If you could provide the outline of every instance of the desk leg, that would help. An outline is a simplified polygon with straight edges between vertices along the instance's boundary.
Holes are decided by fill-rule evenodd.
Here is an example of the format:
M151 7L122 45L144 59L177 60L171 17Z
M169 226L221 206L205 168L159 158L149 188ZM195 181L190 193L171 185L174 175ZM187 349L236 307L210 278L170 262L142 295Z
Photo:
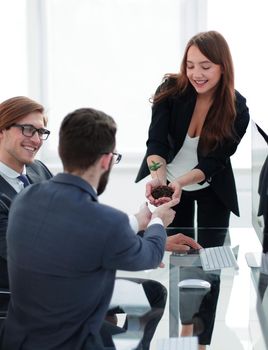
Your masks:
M178 285L179 281L179 276L180 268L177 264L177 266L170 264L169 277L169 336L172 337L178 337L179 335L179 289Z

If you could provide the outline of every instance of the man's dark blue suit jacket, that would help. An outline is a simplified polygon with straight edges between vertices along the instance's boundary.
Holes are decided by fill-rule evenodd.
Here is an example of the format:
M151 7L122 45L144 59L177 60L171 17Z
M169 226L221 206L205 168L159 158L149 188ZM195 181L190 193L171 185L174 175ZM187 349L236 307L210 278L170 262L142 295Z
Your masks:
M163 225L153 224L145 232L143 238L135 235L129 224L128 216L121 211L99 203L94 189L82 178L62 172L50 180L28 187L14 199L11 208L7 235L8 253L8 266L12 299L5 324L3 349L47 350L52 349L62 350L89 349L86 345L90 336L98 333L105 316L113 291L116 269L133 271L156 268L162 260L165 247L166 233Z
M2 205L0 200L0 288L9 288L9 285L7 271L7 259L6 236L7 227L9 211L9 206L12 201L17 194L14 188L0 175L0 198L1 200L1 195L5 195ZM38 183L44 180L46 180L52 177L51 173L45 165L41 161L37 160L32 163L26 166L26 173L30 183Z

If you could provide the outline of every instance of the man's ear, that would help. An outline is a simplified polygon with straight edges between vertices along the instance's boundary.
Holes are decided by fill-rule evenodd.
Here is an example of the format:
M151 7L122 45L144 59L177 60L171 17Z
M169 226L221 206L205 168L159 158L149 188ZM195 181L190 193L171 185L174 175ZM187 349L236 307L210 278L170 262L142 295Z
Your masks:
M112 153L108 153L110 154L106 154L102 155L101 160L101 166L105 171L109 169L110 167L111 158L113 157Z

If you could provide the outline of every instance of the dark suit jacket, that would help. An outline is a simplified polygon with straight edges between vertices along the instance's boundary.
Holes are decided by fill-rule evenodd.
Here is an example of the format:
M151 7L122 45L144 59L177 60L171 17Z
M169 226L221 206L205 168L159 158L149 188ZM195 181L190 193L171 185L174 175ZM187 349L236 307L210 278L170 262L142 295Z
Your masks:
M0 175L0 287L7 288L9 287L7 271L7 261L6 234L8 219L9 211L9 207L12 201L17 194L13 187ZM31 164L26 166L26 173L30 183L38 183L44 180L51 178L52 176L51 172L48 169L41 161L36 160Z
M169 164L180 150L184 142L189 127L196 102L196 92L191 87L182 95L173 95L153 105L152 110L152 118L149 130L149 136L147 142L147 150L136 179L136 183L149 174L149 170L146 160L149 155L158 155L164 158ZM245 133L249 120L249 113L245 98L236 91L236 106L237 114L235 122L235 130L239 139L238 141L228 140L205 156L202 155L198 146L198 159L199 163L194 167L203 171L206 177L206 181L210 183L212 188L221 200L234 214L239 215L238 203L237 198L235 182L230 160L230 156L236 151L239 142Z
M116 269L131 271L156 268L162 260L165 246L166 234L164 227L158 224L151 225L145 232L143 238L135 235L130 226L128 216L120 211L105 205L98 203L96 193L89 184L79 177L64 173L57 175L49 181L30 186L15 198L11 207L7 236L8 252L8 261L11 295L8 315L5 323L3 349L73 350L92 349L86 346L89 335L98 333L108 308L113 289ZM24 209L26 202L28 210Z

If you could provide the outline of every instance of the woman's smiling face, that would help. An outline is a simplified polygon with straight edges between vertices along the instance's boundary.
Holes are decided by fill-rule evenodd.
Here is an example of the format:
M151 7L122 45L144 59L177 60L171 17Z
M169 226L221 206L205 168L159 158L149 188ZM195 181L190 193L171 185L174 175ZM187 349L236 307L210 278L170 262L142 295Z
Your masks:
M201 52L196 46L192 45L187 52L186 71L187 76L190 82L193 86L198 94L213 94L221 78L222 71L221 66L212 62L205 56Z

